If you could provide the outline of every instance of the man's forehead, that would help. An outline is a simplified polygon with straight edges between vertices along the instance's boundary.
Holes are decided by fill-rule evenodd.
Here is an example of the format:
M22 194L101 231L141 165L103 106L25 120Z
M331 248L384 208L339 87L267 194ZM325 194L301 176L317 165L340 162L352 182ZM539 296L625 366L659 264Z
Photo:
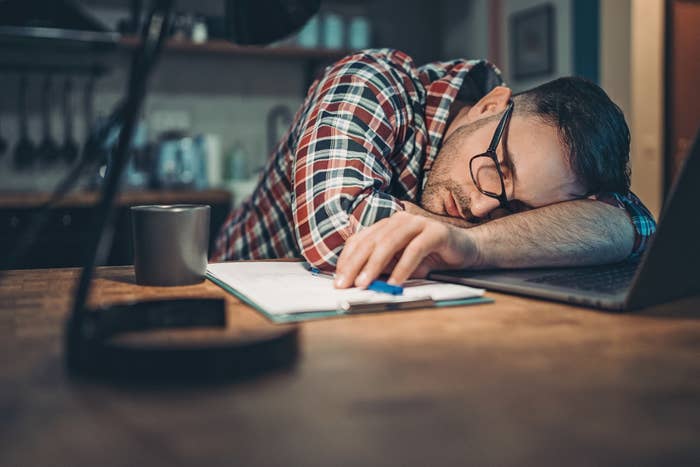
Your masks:
M518 199L533 206L539 206L572 198L582 191L570 166L566 146L561 139L558 129L536 117L530 116L519 116L512 119L505 147L506 155L515 169L516 179L513 196Z

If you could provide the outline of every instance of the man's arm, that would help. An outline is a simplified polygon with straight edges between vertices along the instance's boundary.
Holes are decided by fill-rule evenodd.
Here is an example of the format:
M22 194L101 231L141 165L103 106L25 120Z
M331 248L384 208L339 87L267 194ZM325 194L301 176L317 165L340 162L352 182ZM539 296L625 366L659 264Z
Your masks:
M632 222L635 232L635 237L632 251L630 257L636 257L642 254L653 237L656 230L656 223L652 215L637 196L630 191L626 194L612 193L600 193L591 197L591 198L626 211L629 218Z
M292 205L295 235L299 250L308 262L322 269L333 268L347 238L364 225L370 225L403 209L401 202L389 192L395 175L391 157L395 152L395 143L402 140L402 126L396 123L410 121L408 103L394 94L402 87L397 63L403 56L395 52L374 51L358 53L331 66L317 83L308 100L308 111L304 118L295 156L292 178Z
M622 261L631 253L635 237L635 232L626 211L601 202L589 200L575 200L543 207L503 218L475 227L469 234L476 245L477 255L472 268L508 268L554 266L573 266L599 264Z
M590 200L575 200L548 206L498 219L469 229L461 229L421 216L399 213L359 232L349 239L338 261L336 273L336 286L345 287L353 285L365 286L383 272L391 273L390 283L401 283L410 277L424 277L430 270L446 268L502 268L587 265L621 261L629 256L635 241L635 230L626 211L602 202Z
M466 228L471 228L480 224L473 223L461 218L438 215L426 210L419 206L410 202L402 201L405 212L425 217L452 225L457 227Z

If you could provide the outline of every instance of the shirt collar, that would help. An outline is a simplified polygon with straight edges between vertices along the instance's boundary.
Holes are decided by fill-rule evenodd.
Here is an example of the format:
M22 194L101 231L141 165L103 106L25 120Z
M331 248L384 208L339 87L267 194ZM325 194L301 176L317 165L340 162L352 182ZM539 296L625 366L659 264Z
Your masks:
M466 102L476 102L496 86L503 84L500 71L492 64L483 60L455 60L447 62L437 62L428 64L419 68L419 75L426 91L426 98L424 115L426 127L428 134L428 142L423 167L424 172L430 170L444 139L450 107L457 98Z

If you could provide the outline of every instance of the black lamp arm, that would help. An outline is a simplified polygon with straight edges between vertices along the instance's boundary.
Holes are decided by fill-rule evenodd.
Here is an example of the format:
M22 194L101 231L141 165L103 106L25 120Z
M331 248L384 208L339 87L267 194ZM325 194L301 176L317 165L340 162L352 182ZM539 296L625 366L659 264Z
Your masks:
M123 124L114 154L113 165L106 177L101 196L95 214L92 236L85 251L84 266L81 273L71 312L66 325L66 362L69 368L80 366L84 327L86 310L85 306L96 264L105 257L113 232L113 220L114 202L129 156L128 150L146 92L147 81L160 54L171 23L174 0L154 0L150 13L143 29L141 46L135 51L132 61L126 99L123 103Z

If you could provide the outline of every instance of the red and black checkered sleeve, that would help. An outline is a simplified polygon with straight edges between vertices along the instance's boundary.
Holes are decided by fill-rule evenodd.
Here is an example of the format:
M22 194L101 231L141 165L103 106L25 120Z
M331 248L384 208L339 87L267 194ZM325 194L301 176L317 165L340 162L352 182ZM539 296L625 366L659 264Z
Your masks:
M627 195L623 195L616 193L602 193L594 196L595 199L626 210L635 229L635 239L630 258L635 258L641 255L645 250L656 231L656 222L652 215L639 198L635 194L630 191Z
M388 51L352 55L331 67L316 85L314 104L310 109L296 152L296 162L293 172L293 211L297 242L302 253L308 262L320 268L333 268L345 242L361 226L367 226L404 208L402 204L388 193L392 177L392 169L389 162L401 127L405 126L407 115L405 100L400 97L402 76L400 61L409 58L398 52Z

